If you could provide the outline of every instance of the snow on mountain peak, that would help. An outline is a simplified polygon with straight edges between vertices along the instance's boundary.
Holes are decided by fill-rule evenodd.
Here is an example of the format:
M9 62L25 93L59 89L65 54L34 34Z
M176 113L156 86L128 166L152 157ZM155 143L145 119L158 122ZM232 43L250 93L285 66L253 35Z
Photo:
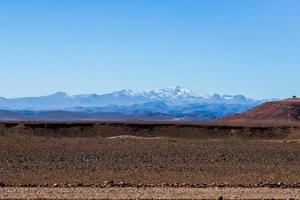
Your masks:
M173 87L156 90L145 91L144 94L147 96L149 96L161 98L169 98L173 99L189 97L196 97L197 95L189 90L184 88L181 86L176 86L178 87Z
M43 110L52 110L73 107L95 107L111 105L130 105L150 102L155 101L160 101L168 105L172 105L205 104L252 104L259 101L244 97L243 95L223 95L215 94L211 96L205 96L203 97L181 86L172 87L156 90L149 90L137 92L130 89L121 90L106 94L92 94L70 95L64 92L58 92L49 96L8 99L2 98L0 102L0 108L17 109L22 110L22 109Z
M174 95L181 96L196 96L194 93L189 90L182 87L182 86L178 86L174 88L173 93Z
M209 99L216 100L221 100L222 98L219 94L215 94Z
M123 95L128 96L135 96L139 94L139 93L136 92L130 89L126 89L118 91L112 93L113 96L125 96Z

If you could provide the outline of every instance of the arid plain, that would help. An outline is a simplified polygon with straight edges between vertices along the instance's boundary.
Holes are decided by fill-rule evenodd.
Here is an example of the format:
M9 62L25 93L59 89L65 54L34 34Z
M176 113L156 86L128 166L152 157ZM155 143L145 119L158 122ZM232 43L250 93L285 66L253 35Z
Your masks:
M217 123L206 124L201 123L125 122L5 122L0 124L0 183L4 194L8 194L6 190L14 188L83 188L124 188L181 189L209 189L213 188L260 189L294 189L298 195L300 186L300 127L294 124L284 125L277 124L272 125L252 124L241 126L237 124L228 125ZM287 196L294 199L297 196ZM186 196L191 198L195 196Z

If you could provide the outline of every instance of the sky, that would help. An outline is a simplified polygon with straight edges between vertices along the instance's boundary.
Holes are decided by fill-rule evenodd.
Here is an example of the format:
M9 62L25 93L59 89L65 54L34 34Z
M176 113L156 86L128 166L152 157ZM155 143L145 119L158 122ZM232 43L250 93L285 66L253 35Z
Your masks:
M241 94L254 98L284 98L300 94L300 0L129 0L0 0L0 96L7 97L38 96L51 94L61 90L70 94L103 93L124 89L143 90L165 88L180 85L201 95L222 94Z

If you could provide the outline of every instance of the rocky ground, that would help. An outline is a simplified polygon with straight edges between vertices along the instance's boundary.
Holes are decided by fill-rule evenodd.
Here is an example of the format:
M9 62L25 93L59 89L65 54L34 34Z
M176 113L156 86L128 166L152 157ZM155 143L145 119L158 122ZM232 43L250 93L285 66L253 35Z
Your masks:
M27 128L23 126L3 126L0 130L0 185L3 191L7 188L25 187L30 188L43 187L43 189L61 187L66 189L75 188L114 188L118 189L125 188L137 189L149 188L177 189L184 191L190 191L186 188L194 189L213 188L217 187L222 188L257 189L261 188L278 189L295 189L300 188L300 148L299 131L297 127L280 127L276 130L265 126L257 136L250 131L259 129L248 127L241 131L240 127L225 127L222 133L222 126L203 128L203 124L199 129L193 126L190 131L188 127L171 127L168 133L166 128L158 131L155 126L151 129L119 127L120 133L106 134L102 132L91 131L91 127L75 128L71 126L55 129L51 129L43 126ZM111 131L108 124L106 130ZM184 130L188 133L184 138Z
M165 188L161 187L149 188L93 188L89 187L69 188L9 188L0 188L0 199L223 199L294 199L300 199L300 189L282 189L260 188L203 188L199 189L191 188Z

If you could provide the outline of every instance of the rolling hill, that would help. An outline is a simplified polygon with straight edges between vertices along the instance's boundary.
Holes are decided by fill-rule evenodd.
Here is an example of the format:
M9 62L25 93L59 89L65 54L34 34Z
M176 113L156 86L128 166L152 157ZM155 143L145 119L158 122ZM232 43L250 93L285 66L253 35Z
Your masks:
M264 103L244 113L238 114L234 114L236 115L226 117L219 120L217 121L224 122L236 123L257 122L292 122L290 123L296 122L300 122L300 98L288 98L290 99L286 99L279 101L273 101Z

